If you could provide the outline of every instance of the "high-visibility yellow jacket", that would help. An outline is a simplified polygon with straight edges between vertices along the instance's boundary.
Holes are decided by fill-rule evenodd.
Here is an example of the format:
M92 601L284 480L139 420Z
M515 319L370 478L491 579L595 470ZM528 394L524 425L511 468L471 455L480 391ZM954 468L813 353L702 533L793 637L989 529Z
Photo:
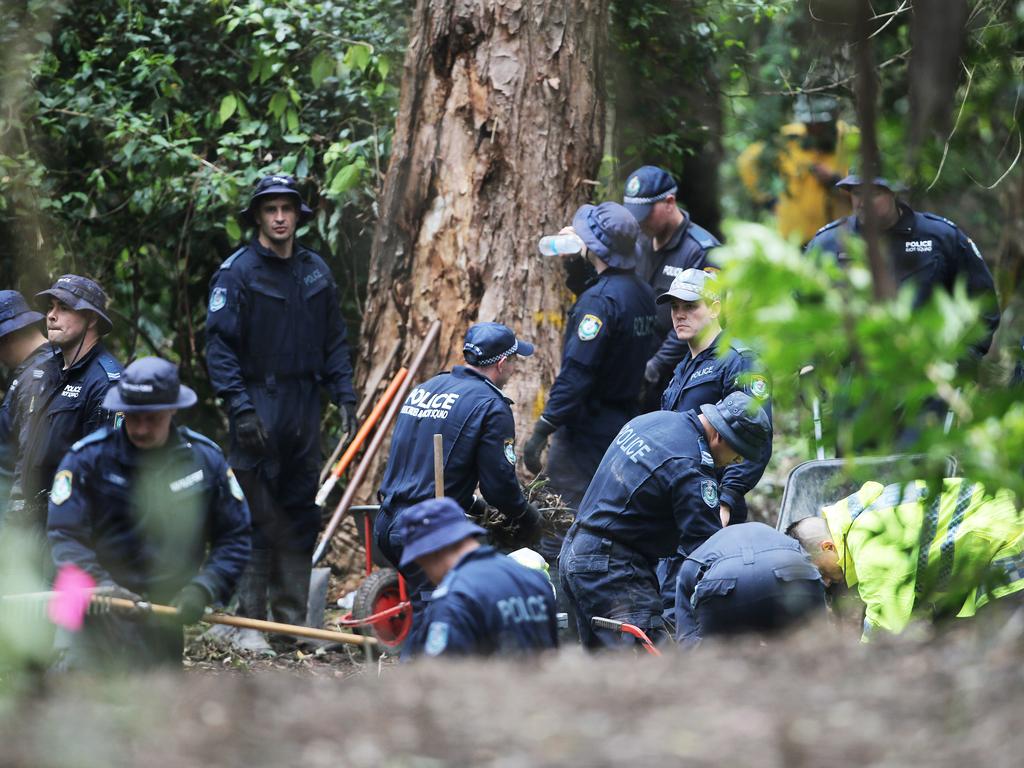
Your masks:
M847 194L824 184L811 171L816 164L841 177L848 173L859 136L855 130L841 121L837 124L838 137L835 150L831 152L805 146L806 126L801 123L786 124L780 131L781 144L775 165L783 186L774 207L778 231L787 238L794 234L799 236L800 243L808 242L822 226L851 212ZM772 197L758 169L759 159L765 149L765 142L756 142L743 151L737 161L740 179L755 203L767 203Z
M914 618L969 617L990 600L1024 589L1024 522L1008 490L989 495L982 485L953 477L945 480L941 493L934 500L927 500L924 482L884 486L870 481L854 494L823 510L848 586L856 589L866 606L865 633L877 628L898 634Z

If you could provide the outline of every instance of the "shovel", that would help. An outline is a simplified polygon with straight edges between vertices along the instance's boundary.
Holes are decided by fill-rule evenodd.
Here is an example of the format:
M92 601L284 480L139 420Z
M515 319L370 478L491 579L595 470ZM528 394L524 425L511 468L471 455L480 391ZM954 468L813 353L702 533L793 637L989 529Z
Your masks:
M322 626L330 571L330 567L316 567L323 557L342 518L348 511L360 486L368 473L372 462L399 410L432 345L437 341L441 326L440 322L435 320L431 325L418 351L401 380L392 382L387 391L395 387L391 400L377 430L365 451L362 459L353 473L342 497L324 531L312 559L309 594L307 605L307 623L311 626ZM335 473L339 475L336 467L327 481L336 480Z

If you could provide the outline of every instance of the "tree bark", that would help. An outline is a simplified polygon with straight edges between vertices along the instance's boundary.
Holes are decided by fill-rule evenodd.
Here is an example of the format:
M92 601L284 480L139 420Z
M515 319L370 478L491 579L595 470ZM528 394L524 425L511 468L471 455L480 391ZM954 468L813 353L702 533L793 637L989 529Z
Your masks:
M569 303L561 263L537 255L537 238L567 225L576 207L588 199L600 161L604 127L603 65L609 0L418 0L411 23L398 117L373 246L357 383L365 391L379 387L390 372L393 349L403 361L415 349L433 318L443 322L439 347L419 379L462 362L463 335L475 321L501 321L538 346L535 356L523 362L505 390L512 399L521 437L539 411L559 364L564 313ZM363 490L364 499L376 488L379 470Z

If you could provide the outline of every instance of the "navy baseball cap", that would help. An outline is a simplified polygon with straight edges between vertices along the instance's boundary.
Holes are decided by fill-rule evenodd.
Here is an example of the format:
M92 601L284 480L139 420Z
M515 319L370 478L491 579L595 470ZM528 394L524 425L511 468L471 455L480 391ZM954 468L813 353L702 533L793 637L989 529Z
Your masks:
M673 177L665 170L656 166L642 166L628 177L624 190L623 205L635 218L638 223L643 222L649 214L654 204L670 196L676 194L678 185Z
M0 294L0 338L32 324L44 320L44 315L31 309L22 294L14 290L2 290Z
M264 197L285 195L294 197L299 205L299 223L303 223L313 216L313 211L305 203L298 188L298 183L293 176L285 174L278 174L263 177L256 185L251 196L247 207L239 212L239 218L248 225L255 225L253 210L259 200Z
M440 499L431 499L419 503L407 509L400 514L402 537L404 549L399 566L404 567L420 557L432 553L470 537L487 534L485 530L468 519L460 506L453 499L445 497Z
M636 219L622 206L613 202L604 202L596 206L588 204L580 207L573 217L572 227L588 249L609 266L614 268L629 269L634 268L636 261L635 245L639 230Z
M674 298L684 301L698 301L702 299L711 302L718 301L720 297L717 286L717 280L714 274L706 271L694 268L688 268L674 278L670 286L669 290L659 295L656 300L656 304L663 304L670 301Z
M143 357L133 362L122 372L117 385L108 389L102 405L107 411L139 412L186 408L190 407L197 402L197 394L190 388L180 384L178 369L172 362L156 357Z
M496 363L504 358L515 354L526 357L533 354L535 347L531 343L517 339L513 331L505 325L494 322L476 323L467 330L464 341L463 351L466 362L476 366L488 366Z
M771 424L765 412L752 397L742 392L733 392L716 404L705 404L700 406L700 411L731 447L746 460L758 460L762 455L765 447L771 440Z
M835 187L842 189L847 189L862 186L864 183L860 175L851 170L849 174L836 183ZM886 178L878 176L874 178L871 183L875 186L882 187L895 194L903 191L904 187L898 183L894 184Z
M36 294L36 298L54 298L77 312L88 310L93 312L100 318L100 334L105 335L112 330L112 323L106 313L107 303L107 297L101 286L97 282L82 276L69 274L59 277L52 287Z

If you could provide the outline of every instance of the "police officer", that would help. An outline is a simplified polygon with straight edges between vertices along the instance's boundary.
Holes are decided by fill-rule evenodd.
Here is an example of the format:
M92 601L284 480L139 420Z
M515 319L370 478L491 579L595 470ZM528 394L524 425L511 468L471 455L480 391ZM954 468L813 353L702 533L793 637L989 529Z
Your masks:
M609 444L622 426L636 413L645 362L654 338L655 308L652 290L634 274L637 221L621 206L610 201L597 206L585 205L577 210L571 228L585 244L587 256L597 272L569 312L564 339L561 369L548 394L546 406L524 447L524 464L535 475L545 469L540 455L553 433L546 469L551 489L571 508L577 508ZM550 562L557 558L561 541L547 536L541 543L540 550Z
M517 358L533 355L534 345L518 339L509 327L495 322L473 324L466 332L463 353L467 364L436 376L414 388L404 402L395 423L387 465L378 495L382 504L374 522L374 538L379 551L403 573L413 605L414 628L421 626L425 597L432 590L424 573L409 559L403 556L404 545L400 517L405 509L436 496L433 456L433 434L442 434L444 470L444 494L468 512L474 503L473 493L478 484L484 500L504 514L515 529L512 536L525 544L535 539L540 527L540 513L524 499L515 471L515 426L509 400L501 390L518 366Z
M690 268L674 279L669 290L657 298L659 304L670 304L675 334L687 344L686 351L662 397L662 409L680 412L696 409L705 404L718 402L732 392L741 391L755 398L764 410L771 425L771 411L768 382L753 351L736 340L730 341L726 349L721 349L721 297L714 273ZM720 492L720 513L723 526L744 522L748 516L744 495L760 481L771 455L771 440L760 458L716 470ZM676 581L682 557L678 553L659 564L665 609L672 612L675 604Z
M100 339L112 330L112 324L106 313L107 298L101 287L91 279L76 275L63 275L49 289L36 294L37 298L48 303L46 317L48 340L54 348L54 356L33 369L31 381L24 381L25 392L18 397L27 398L27 406L15 413L15 429L18 435L19 454L11 496L10 521L42 534L45 530L47 501L46 497L58 465L72 444L97 429L114 424L118 416L103 405L106 393L120 378L122 367L103 345Z
M0 408L0 501L9 498L17 458L18 442L15 426L16 414L26 409L30 401L21 395L28 389L22 385L26 378L31 379L34 371L53 356L53 349L40 331L39 323L45 319L41 313L31 310L23 296L15 290L0 291L0 363L11 372L10 384Z
M853 214L830 223L820 229L807 246L807 252L819 251L834 255L841 263L846 260L849 240L861 236L866 206L871 205L890 256L890 261L898 284L910 283L915 289L915 307L927 302L936 288L942 288L951 295L957 282L964 281L968 296L984 301L983 318L989 333L971 351L978 359L987 352L999 320L999 310L992 276L975 243L951 221L935 214L916 211L896 196L897 188L885 178L877 177L869 185L855 172L840 180L835 186L850 192Z
M702 269L710 265L709 251L720 244L714 236L691 220L689 214L678 206L676 199L677 183L668 172L658 166L643 166L630 175L626 183L623 204L637 220L642 234L637 243L637 275L652 287L656 296L668 290L673 280L688 268ZM643 411L658 409L660 397L676 365L685 355L686 343L676 337L668 306L658 307L656 329L657 342L646 361L644 370L645 390Z
M122 426L101 428L76 443L60 464L50 493L47 531L57 569L71 564L89 573L111 595L177 606L180 621L126 619L116 614L87 616L84 631L64 640L66 666L180 663L183 644L181 624L196 623L209 603L228 601L243 570L250 551L250 517L243 493L218 446L207 437L172 423L178 409L194 406L197 397L189 387L180 385L177 368L168 361L148 356L129 365L117 387L110 389L103 403L108 411L125 413Z
M400 566L407 567L415 563L437 587L433 592L420 630L410 641L409 656L524 655L558 647L554 591L542 571L524 566L476 540L486 531L467 519L461 507L452 498L426 500L408 509L402 516L404 547Z
M824 587L820 574L807 553L792 538L762 523L739 523L719 530L686 558L679 573L676 599L677 641L691 647L707 636L777 631L816 614L825 615Z
M240 218L257 231L251 242L226 258L212 279L207 318L207 365L211 381L226 407L231 421L230 461L246 494L253 516L253 554L239 590L239 614L253 618L266 619L268 599L275 620L304 625L312 555L321 520L315 501L320 465L320 387L325 388L340 411L342 431L353 430L355 398L345 325L340 312L338 289L322 257L295 241L296 228L312 216L291 176L275 175L261 178Z
M625 425L607 451L564 542L559 560L561 586L575 610L580 639L589 648L620 645L622 636L590 628L591 618L600 616L634 624L660 640L666 633L656 562L679 549L689 554L721 527L719 512L719 488L714 469L748 458L758 458L770 436L769 420L755 400L741 392L734 392L719 403L702 405L699 412L658 411L637 417Z
M826 585L843 584L855 590L866 607L863 625L865 637L878 630L896 634L903 631L912 620L938 621L970 617L992 601L1014 595L1018 601L1024 592L1024 522L1011 491L988 492L981 484L960 478L946 478L936 494L929 494L928 485L922 481L884 486L876 482L865 483L856 493L822 509L822 517L807 517L791 525L788 531L810 555Z

